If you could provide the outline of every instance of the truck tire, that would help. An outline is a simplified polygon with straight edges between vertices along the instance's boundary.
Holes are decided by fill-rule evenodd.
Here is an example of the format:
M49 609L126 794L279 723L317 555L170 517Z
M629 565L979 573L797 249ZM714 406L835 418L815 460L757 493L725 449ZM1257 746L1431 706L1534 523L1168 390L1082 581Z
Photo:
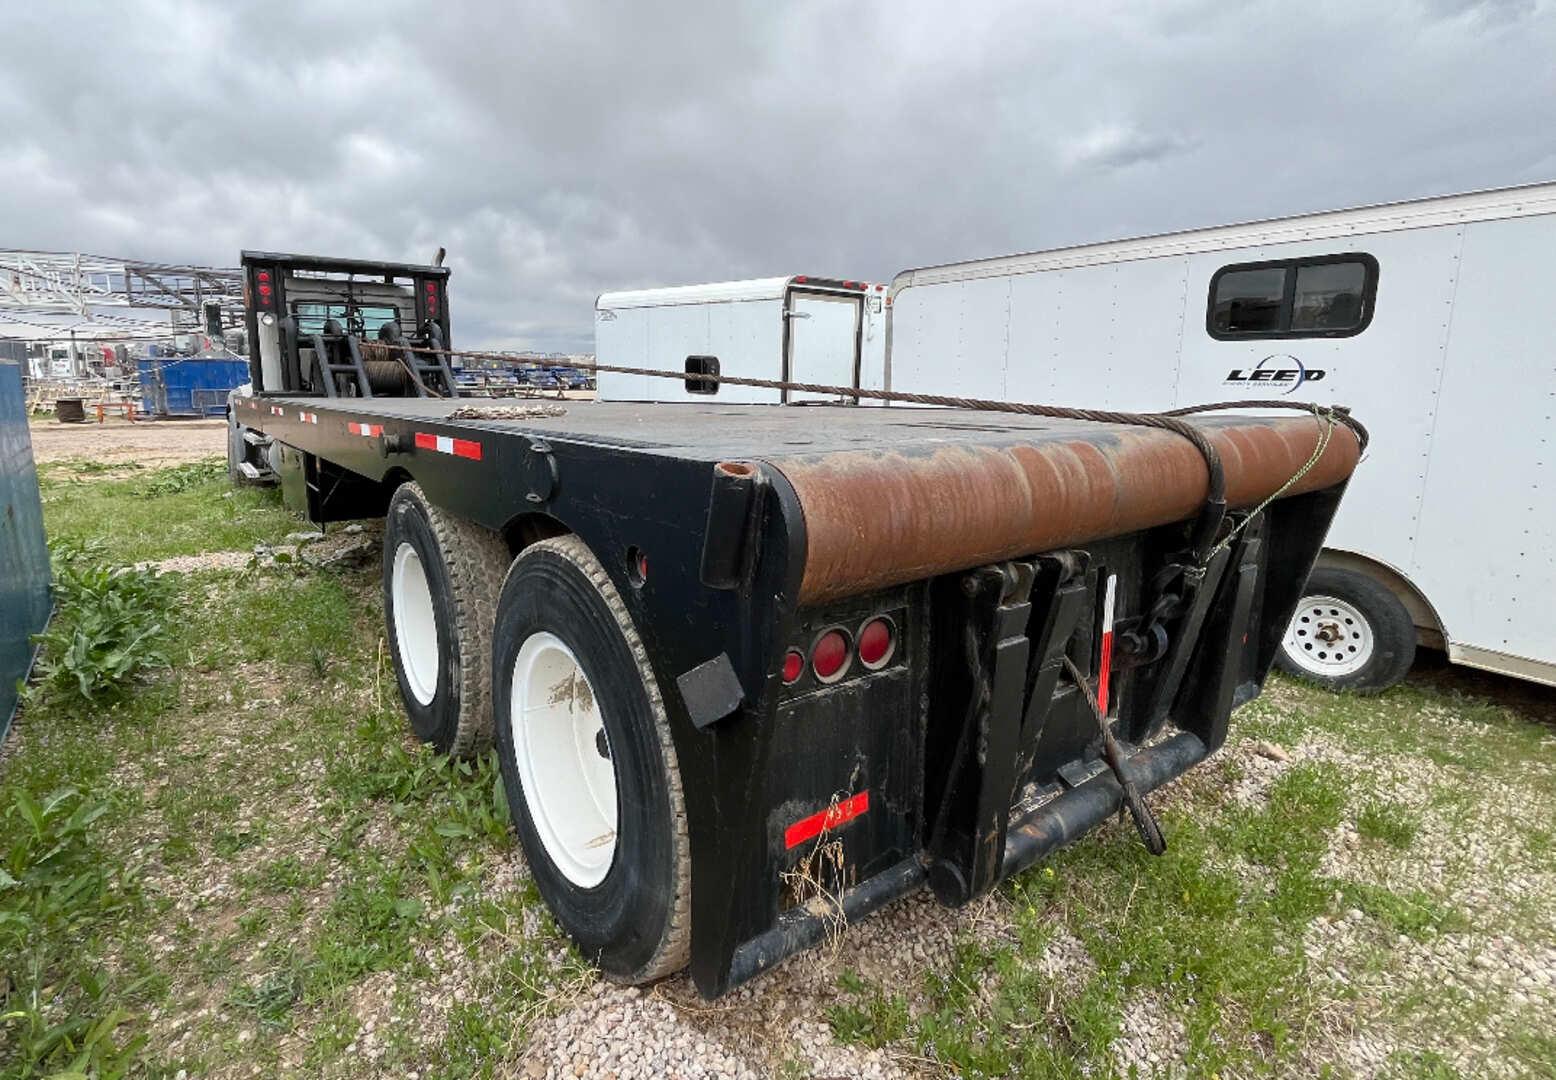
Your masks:
M641 641L618 592L589 548L574 535L540 541L525 549L509 571L499 600L493 646L496 740L506 796L536 885L557 919L582 952L614 980L635 985L667 976L687 964L690 942L690 859L685 807L676 756L660 693Z
M441 752L460 757L476 756L490 747L492 722L489 663L496 596L512 558L501 536L430 504L417 484L408 482L397 489L389 505L384 536L383 581L387 634L402 699L415 734Z
M1396 684L1406 676L1414 659L1416 640L1414 624L1406 608L1390 590L1366 574L1352 570L1321 567L1313 571L1276 658L1281 670L1332 690L1375 694Z

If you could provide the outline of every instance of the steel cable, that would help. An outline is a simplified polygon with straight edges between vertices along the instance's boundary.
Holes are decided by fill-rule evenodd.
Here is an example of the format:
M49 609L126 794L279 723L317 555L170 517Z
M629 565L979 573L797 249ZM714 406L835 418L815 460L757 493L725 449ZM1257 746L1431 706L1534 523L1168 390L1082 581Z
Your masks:
M1225 515L1225 475L1221 457L1206 434L1183 417L1207 412L1240 409L1300 410L1311 413L1324 427L1317 454L1270 499L1286 491L1315 465L1328 445L1335 424L1343 424L1356 436L1360 450L1366 450L1368 435L1365 428L1345 408L1278 400L1248 400L1213 403L1151 413L1088 409L935 394L881 390L749 377L699 373L694 377L700 381L784 391L1022 415L1154 428L1171 432L1190 442L1205 460L1208 475L1205 506L1192 543L1201 567L1235 535L1235 531L1218 542ZM688 376L682 372L579 361L568 366L591 371L685 380ZM406 345L408 349L423 353L491 360L507 365L514 359L500 354ZM1263 510L1270 498L1256 509Z

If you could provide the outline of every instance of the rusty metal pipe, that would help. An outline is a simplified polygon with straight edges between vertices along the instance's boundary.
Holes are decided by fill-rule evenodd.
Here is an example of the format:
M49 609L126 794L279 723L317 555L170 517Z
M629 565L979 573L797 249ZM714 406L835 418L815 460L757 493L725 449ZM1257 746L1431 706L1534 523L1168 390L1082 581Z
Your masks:
M803 512L807 546L799 603L813 604L1033 553L1121 535L1194 517L1207 497L1207 465L1197 449L1177 434L1149 428L1059 423L1040 428L1015 428L1002 435L904 450L856 450L769 459L793 487ZM1246 509L1275 492L1305 465L1316 450L1324 428L1314 419L1270 419L1235 417L1199 422L1224 460L1228 505ZM1359 441L1347 427L1336 427L1321 458L1287 495L1327 488L1347 480L1359 459Z

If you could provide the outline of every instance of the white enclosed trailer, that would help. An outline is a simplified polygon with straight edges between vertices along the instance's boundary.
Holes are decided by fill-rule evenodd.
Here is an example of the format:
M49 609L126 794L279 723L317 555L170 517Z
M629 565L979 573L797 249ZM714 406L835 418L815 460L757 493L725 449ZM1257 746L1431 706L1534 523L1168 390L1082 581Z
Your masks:
M751 280L603 293L596 302L596 354L600 364L686 372L685 381L600 371L598 375L598 398L622 401L726 401L732 403L772 403L822 398L818 395L727 385L698 376L718 375L881 389L885 364L885 284L793 275Z
M887 389L1144 410L1215 400L1280 397L1350 405L1374 436L1286 641L1286 666L1332 685L1375 689L1404 676L1417 640L1444 649L1454 662L1556 685L1556 347L1542 315L1556 294L1556 183L1214 228L905 271L890 288L885 384Z

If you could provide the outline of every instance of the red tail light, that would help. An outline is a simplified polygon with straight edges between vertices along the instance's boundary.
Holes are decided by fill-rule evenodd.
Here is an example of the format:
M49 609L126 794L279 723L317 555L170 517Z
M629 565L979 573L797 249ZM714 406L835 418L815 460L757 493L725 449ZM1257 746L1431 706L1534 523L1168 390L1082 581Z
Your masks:
M890 661L895 649L895 635L892 623L887 619L878 617L867 622L859 631L857 648L860 661L864 667L870 670L877 670Z
M841 630L833 629L823 634L816 642L812 649L811 656L812 669L821 682L832 682L842 677L850 658L850 645L847 637Z
M803 655L798 649L790 649L785 655L782 673L783 682L787 685L796 682L803 673L805 660Z

